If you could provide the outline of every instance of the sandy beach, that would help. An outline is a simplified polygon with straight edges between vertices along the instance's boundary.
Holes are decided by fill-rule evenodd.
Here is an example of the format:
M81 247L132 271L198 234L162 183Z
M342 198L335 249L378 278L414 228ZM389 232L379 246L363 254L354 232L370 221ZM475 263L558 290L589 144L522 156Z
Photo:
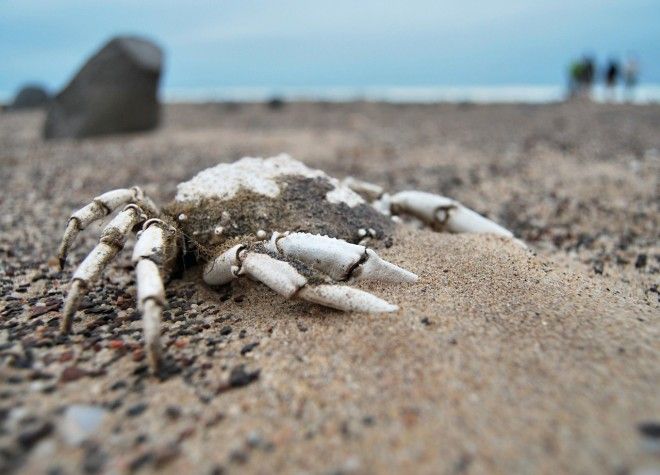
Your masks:
M417 105L361 103L288 103L279 108L243 103L175 104L164 107L162 125L156 132L90 139L42 141L43 112L0 112L0 454L0 471L23 473L345 473L600 473L637 474L660 465L660 241L660 107L582 103L486 105L464 104ZM162 206L173 198L177 184L211 165L248 156L271 156L283 152L337 177L356 176L393 190L418 189L450 196L507 227L530 246L528 250L493 236L443 234L400 226L390 247L374 244L381 256L421 276L411 285L358 284L402 308L394 314L345 314L302 302L285 300L261 285L241 280L217 290L202 285L199 268L191 268L166 286L170 309L164 314L163 335L171 370L160 379L148 375L130 257L134 238L90 292L74 322L74 334L62 338L57 330L70 273L95 243L105 222L82 233L63 272L54 257L69 214L100 193L115 188L139 185Z

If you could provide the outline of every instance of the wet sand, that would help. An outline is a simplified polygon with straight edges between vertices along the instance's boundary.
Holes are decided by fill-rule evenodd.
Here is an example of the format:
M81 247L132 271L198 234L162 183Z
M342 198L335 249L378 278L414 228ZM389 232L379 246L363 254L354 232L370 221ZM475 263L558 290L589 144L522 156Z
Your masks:
M634 473L660 464L659 234L660 106L573 104L542 105L474 105L300 104L273 110L261 104L167 105L163 125L157 132L86 140L43 142L39 137L43 116L40 112L0 113L0 178L1 182L0 263L0 468L24 473L157 471L187 473ZM209 165L246 156L269 156L284 152L336 176L354 175L396 191L413 188L449 195L509 228L530 245L527 251L496 237L441 234L401 227L389 247L375 245L382 256L421 275L414 285L360 284L401 307L398 313L383 315L344 314L277 296L261 285L240 280L217 291L204 286L195 267L168 283L169 309L164 316L163 339L167 346L169 372L157 380L146 372L130 257L133 241L92 289L74 323L74 334L64 339L57 332L63 296L74 265L91 249L103 226L94 226L82 234L62 273L53 259L69 213L105 190L138 184L161 205L173 197L176 185ZM96 422L88 432L70 427L76 421Z

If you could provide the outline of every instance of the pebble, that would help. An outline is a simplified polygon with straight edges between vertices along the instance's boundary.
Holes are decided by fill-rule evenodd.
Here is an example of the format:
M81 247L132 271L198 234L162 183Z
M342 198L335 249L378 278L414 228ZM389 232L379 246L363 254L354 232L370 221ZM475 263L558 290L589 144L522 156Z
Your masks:
M258 379L260 374L260 369L250 372L246 371L244 365L238 365L231 370L229 379L229 383L230 387L234 388L246 386L250 384Z
M638 430L640 434L647 438L656 439L660 440L660 422L655 422L652 421L648 422L643 422L638 425Z
M166 407L165 412L166 417L170 419L171 420L175 420L179 418L181 416L182 412L181 408L178 406L171 405Z
M245 355L250 352L259 345L259 342L253 342L243 346L240 352L241 355Z
M60 378L60 382L67 383L75 381L81 378L89 375L89 372L79 367L75 366L69 366L64 369L61 374Z
M635 263L635 267L638 269L644 268L647 264L648 259L646 254L639 254L636 259Z
M43 315L49 312L58 310L61 304L62 303L56 303L49 305L37 305L31 308L29 315L30 319L38 317Z
M64 413L62 422L58 425L58 430L68 444L74 446L79 445L99 429L107 412L104 408L98 406L77 404L67 407Z
M155 456L153 452L149 451L134 458L129 464L129 472L133 472L137 471L146 465L154 460Z
M126 414L129 417L135 417L141 414L146 410L148 405L145 403L139 403L132 406L127 409Z
M108 457L107 455L98 444L93 444L91 443L86 445L82 463L82 471L86 474L96 474L102 472Z
M52 432L53 428L53 424L47 421L45 422L37 423L19 433L17 441L18 443L23 449L28 450L32 448L35 444Z

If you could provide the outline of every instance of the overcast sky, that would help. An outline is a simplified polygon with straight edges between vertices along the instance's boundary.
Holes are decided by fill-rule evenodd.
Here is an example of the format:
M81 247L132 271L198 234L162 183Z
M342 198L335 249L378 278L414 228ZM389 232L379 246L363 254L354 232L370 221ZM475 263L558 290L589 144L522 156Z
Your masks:
M378 1L370 0L230 0L176 2L167 0L0 0L0 92L14 91L24 81L39 81L51 88L62 87L90 54L113 35L120 33L137 33L154 39L166 50L166 88L202 88L226 86L319 86L560 84L568 61L584 52L594 54L601 62L611 55L621 57L632 51L640 59L644 82L660 83L660 0L464 0L452 2L427 0Z

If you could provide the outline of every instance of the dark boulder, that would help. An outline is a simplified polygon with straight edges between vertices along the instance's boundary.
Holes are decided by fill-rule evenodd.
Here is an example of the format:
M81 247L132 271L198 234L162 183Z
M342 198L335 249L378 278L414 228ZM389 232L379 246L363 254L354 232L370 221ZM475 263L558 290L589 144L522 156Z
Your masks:
M44 129L44 138L60 138L64 137L77 138L100 135L148 130L156 127L159 119L158 87L162 69L163 55L159 47L146 39L130 36L113 38L92 57L87 62L64 89L54 97L49 108Z
M49 95L45 89L38 85L29 84L31 85L26 85L21 88L15 97L12 103L8 108L12 110L16 110L43 107L49 102Z

